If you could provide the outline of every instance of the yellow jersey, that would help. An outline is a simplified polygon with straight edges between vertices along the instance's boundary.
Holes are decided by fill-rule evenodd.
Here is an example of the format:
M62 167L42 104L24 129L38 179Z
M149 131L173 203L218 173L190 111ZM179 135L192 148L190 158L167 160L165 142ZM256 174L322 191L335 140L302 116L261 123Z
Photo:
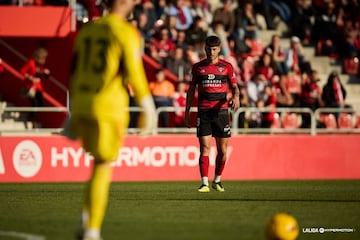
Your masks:
M74 59L72 72L70 80L70 97L72 108L72 114L89 117L119 119L123 118L129 103L127 88L130 84L138 101L150 95L150 94L141 56L141 41L140 36L136 28L126 21L113 14L108 14L107 16L83 26L76 39L74 49Z

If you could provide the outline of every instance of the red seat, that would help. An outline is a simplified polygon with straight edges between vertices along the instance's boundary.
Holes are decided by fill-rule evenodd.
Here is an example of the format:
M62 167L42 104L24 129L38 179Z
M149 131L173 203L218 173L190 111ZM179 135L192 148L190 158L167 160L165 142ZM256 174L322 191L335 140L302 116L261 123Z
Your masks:
M354 115L347 113L340 113L338 119L338 124L339 128L346 129L350 129L355 127Z
M274 113L274 119L271 125L271 128L281 128L281 123L280 118L278 113Z
M300 127L301 125L301 116L299 114L295 113L284 113L282 116L282 124L283 128L288 129L295 129Z
M320 121L324 123L326 127L326 128L330 129L334 129L337 128L337 122L334 114L322 114L320 117Z
M357 75L359 72L359 66L360 68L359 59L356 57L352 57L354 58L348 58L344 59L344 71L346 74Z

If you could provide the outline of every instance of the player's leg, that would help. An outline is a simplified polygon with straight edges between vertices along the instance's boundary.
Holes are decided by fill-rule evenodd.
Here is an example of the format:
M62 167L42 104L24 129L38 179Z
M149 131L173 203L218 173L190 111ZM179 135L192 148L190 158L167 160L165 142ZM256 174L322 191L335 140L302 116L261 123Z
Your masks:
M211 135L206 135L208 136L201 136L197 139L199 139L200 151L199 161L199 165L201 180L201 185L199 189L199 192L208 192L209 190L208 176L209 164L209 159L211 144Z
M209 192L210 190L208 181L209 159L211 144L211 128L209 114L208 112L200 112L198 113L197 124L197 136L199 141L200 151L199 161L199 165L201 180L201 185L198 190L200 192Z
M105 214L105 210L107 206L108 200L108 194L111 181L112 168L109 162L96 160L94 165L92 175L86 187L84 202L84 209L82 214L85 220L84 224L85 224L84 228L83 239L100 239L101 231L101 227Z
M82 134L84 148L94 156L95 161L91 177L86 187L82 217L84 221L83 225L85 226L83 239L100 239L101 228L107 207L109 190L111 181L112 171L111 162L116 159L120 146L120 140L122 139L124 128L121 128L123 125L116 121L96 120L91 120L88 124L92 127L87 129L87 132Z
M215 137L217 149L217 153L215 165L215 177L213 182L212 187L218 191L223 192L224 188L221 182L221 176L225 167L227 154L226 155L227 149L228 141L231 135L231 132L229 122L229 114L227 110L220 110L217 116L214 120L212 125L213 133Z
M224 187L222 185L221 180L221 176L225 167L226 161L226 154L228 142L228 138L224 138L216 137L217 153L215 167L215 177L213 182L212 187L218 191L222 192L224 191Z

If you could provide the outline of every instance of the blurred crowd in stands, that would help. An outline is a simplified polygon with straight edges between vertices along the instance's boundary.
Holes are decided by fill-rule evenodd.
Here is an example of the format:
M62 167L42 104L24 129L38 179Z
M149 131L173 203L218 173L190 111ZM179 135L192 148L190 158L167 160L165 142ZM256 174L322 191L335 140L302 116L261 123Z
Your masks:
M215 34L222 40L222 57L233 64L241 91L241 107L266 107L274 109L278 107L306 107L314 110L320 107L352 108L345 102L346 92L341 82L340 73L334 72L328 73L328 81L325 86L319 86L319 69L314 69L304 54L304 46L314 46L317 55L328 56L335 61L344 65L344 71L353 74L359 74L360 40L360 0L355 0L197 0L135 0L136 7L129 21L138 28L143 38L143 51L160 65L155 78L149 80L154 98L157 106L174 106L178 109L185 106L186 87L190 80L191 65L204 57L203 43L206 37ZM102 1L90 0L77 0L78 16L91 21L106 13ZM239 124L255 127L272 127L276 112L260 113L253 113L243 117ZM270 42L263 42L259 37L260 31L277 29L280 22L286 25L287 29L282 35L274 34ZM182 126L182 111L176 110L174 121L169 122L169 115L161 116L161 126ZM69 1L33 0L23 0L23 5L39 5L43 4L66 5ZM169 81L163 73L165 68L177 77L177 82ZM303 127L310 127L309 119L303 115ZM290 43L282 47L280 39L286 37ZM17 5L19 1L9 0L4 2Z

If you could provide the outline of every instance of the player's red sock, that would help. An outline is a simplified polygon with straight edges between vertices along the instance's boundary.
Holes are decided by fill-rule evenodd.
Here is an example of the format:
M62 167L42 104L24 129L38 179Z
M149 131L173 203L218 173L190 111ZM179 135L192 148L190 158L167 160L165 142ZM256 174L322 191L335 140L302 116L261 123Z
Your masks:
M209 162L209 156L200 156L199 162L200 172L201 177L206 177L208 176Z
M216 158L215 174L217 176L221 176L225 166L226 161L221 158Z

